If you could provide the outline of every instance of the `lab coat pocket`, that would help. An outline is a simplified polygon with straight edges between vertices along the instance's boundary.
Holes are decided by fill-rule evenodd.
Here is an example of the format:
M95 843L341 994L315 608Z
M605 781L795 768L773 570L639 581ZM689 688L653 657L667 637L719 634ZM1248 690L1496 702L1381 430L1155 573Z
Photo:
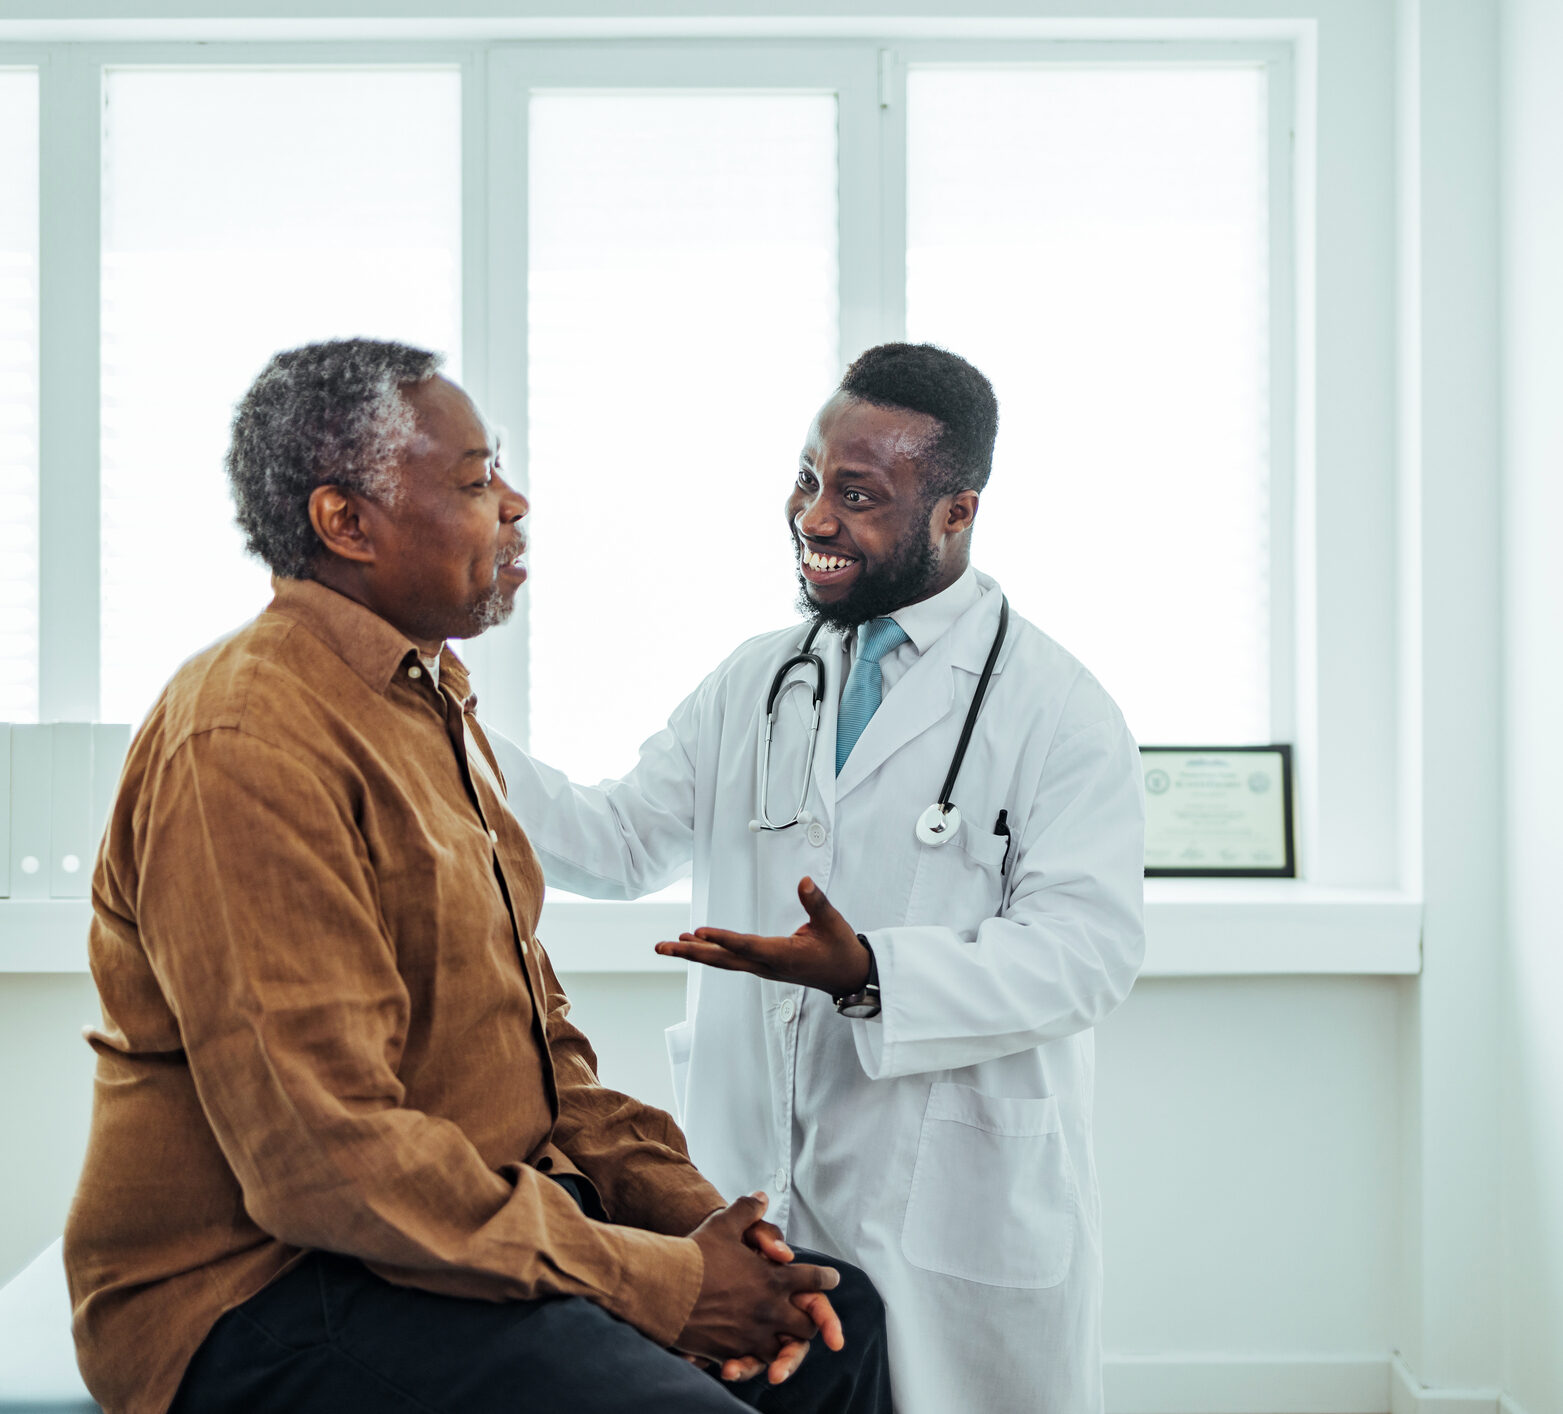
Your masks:
M1069 1271L1075 1242L1077 1192L1055 1098L995 1097L962 1084L934 1083L926 1107L902 1234L902 1250L908 1261L922 1269L993 1286L1036 1289L1058 1285Z
M1005 837L982 833L965 820L953 840L941 846L920 846L916 872L907 906L907 924L936 924L961 930L972 929L1001 910L1004 882L1002 871L1008 841Z
M685 1123L687 1082L692 1047L694 1024L692 1020L686 1020L665 1029L665 1041L670 1062L675 1109L675 1117L681 1125Z

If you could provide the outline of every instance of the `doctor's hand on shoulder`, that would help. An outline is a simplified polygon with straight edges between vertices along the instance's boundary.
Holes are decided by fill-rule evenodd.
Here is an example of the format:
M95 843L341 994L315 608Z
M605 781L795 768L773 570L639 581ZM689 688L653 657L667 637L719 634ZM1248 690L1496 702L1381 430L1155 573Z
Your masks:
M837 996L858 991L869 979L873 955L852 928L807 875L798 883L799 898L808 918L791 936L767 937L704 927L680 935L679 940L658 943L655 951L664 956L678 957L722 970L744 971L768 980L809 986Z

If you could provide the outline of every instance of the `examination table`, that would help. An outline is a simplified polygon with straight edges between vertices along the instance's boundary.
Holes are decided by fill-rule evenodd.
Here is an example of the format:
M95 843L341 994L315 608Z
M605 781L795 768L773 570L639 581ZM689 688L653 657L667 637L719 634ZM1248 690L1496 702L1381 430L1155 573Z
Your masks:
M99 1406L88 1396L77 1369L71 1332L71 1311L61 1254L61 1242L57 1240L0 1290L0 1414L98 1414Z

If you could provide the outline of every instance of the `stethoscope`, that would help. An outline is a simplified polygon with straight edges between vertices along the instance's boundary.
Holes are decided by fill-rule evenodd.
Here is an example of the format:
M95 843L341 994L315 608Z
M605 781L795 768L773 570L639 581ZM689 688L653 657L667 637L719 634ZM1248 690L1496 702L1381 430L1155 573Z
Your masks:
M825 665L812 648L823 624L816 619L798 652L784 661L774 674L767 697L764 742L759 762L758 781L759 817L748 822L751 832L782 831L797 824L810 825L815 818L804 808L812 775L825 690ZM810 685L806 677L788 677L798 667L806 668L812 677L812 711L801 792L792 818L780 823L771 820L768 807L770 761L778 702L789 688ZM1006 638L1009 613L1008 598L1002 595L998 626L938 799L919 816L915 828L916 838L925 845L938 846L955 837L962 818L951 798L999 653Z

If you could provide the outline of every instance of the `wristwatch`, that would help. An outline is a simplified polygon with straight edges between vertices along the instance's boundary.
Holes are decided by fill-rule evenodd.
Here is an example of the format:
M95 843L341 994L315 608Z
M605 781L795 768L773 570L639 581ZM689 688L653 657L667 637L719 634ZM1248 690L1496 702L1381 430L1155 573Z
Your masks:
M853 1019L867 1019L878 1016L881 1011L881 996L876 959L871 946L862 934L857 934L858 939L869 952L870 961L868 975L863 985L857 990L833 997L835 1007L840 1015Z

